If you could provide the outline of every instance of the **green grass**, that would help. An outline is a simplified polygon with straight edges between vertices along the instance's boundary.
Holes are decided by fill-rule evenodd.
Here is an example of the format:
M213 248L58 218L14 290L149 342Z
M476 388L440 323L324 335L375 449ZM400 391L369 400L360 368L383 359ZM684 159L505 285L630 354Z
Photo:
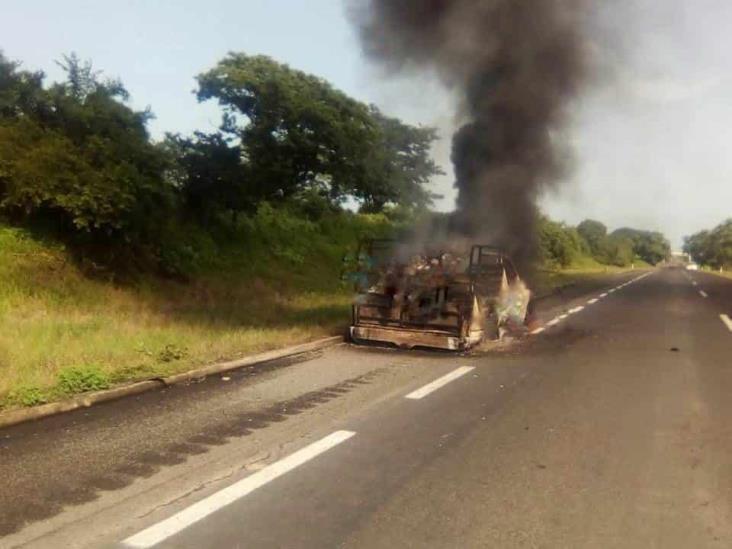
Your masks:
M721 270L709 267L703 266L700 269L701 271L719 276L732 279L732 270L725 270L719 271Z
M584 279L604 276L608 274L627 272L631 267L622 267L607 265L598 262L594 259L588 256L581 256L574 261L571 265L566 268L560 269L548 269L538 271L532 279L532 289L535 295L539 296L544 295L558 288L569 285L580 279ZM651 268L652 266L641 260L633 264L632 269L639 270Z
M147 276L123 286L85 276L61 245L36 239L23 230L0 225L0 408L34 405L76 393L104 388L116 383L172 374L214 361L224 360L339 333L348 324L351 292L340 284L341 257L363 235L381 235L390 229L382 216L345 215L316 224L266 210L252 219L248 219L224 248L206 249L212 243L202 245L196 275L186 283Z

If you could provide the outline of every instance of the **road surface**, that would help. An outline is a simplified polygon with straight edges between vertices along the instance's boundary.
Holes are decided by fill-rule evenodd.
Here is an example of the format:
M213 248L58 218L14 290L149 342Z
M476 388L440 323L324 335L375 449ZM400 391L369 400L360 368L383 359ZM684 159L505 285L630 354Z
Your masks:
M0 497L0 547L171 547L185 548L606 547L732 547L732 320L732 287L732 281L702 273L658 269L642 279L636 274L607 279L608 289L571 293L542 304L536 333L510 345L465 356L340 346L296 363L278 363L144 395L0 431L0 472L6 487Z

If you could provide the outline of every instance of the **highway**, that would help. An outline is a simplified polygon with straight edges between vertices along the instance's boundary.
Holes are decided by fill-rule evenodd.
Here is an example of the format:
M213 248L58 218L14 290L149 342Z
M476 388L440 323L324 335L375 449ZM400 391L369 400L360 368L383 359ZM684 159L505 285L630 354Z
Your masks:
M608 276L596 284L543 301L539 308L539 323L525 339L464 355L341 345L296 361L283 361L0 430L0 473L7 487L0 495L0 547L322 548L469 547L732 547L732 280L676 268Z

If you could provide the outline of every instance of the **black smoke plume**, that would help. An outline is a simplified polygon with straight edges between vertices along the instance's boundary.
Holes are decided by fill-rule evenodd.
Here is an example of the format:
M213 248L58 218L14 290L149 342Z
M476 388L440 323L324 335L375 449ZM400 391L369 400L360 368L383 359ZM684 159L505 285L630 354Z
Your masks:
M458 193L453 229L465 236L495 243L513 254L518 262L526 264L532 260L536 251L537 200L543 190L555 184L565 176L569 156L562 133L571 99L577 94L585 77L586 55L585 20L588 0L359 0L352 12L367 54L393 69L434 69L447 85L457 91L461 102L460 117L468 122L454 135L452 156Z

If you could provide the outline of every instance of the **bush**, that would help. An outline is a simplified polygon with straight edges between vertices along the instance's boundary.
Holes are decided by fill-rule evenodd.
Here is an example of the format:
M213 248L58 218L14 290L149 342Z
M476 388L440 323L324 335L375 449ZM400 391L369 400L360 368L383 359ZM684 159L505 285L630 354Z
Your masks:
M70 368L63 370L59 373L58 386L61 392L68 394L74 394L92 391L96 391L109 388L110 382L108 375L96 366L80 366Z
M158 353L157 357L158 361L165 363L172 362L184 359L188 356L188 349L185 347L181 347L174 344L168 344Z
M15 404L27 407L39 405L48 402L48 398L46 393L38 387L30 386L24 386L16 389L9 394L5 400L9 404Z
M171 216L175 208L175 190L164 177L167 158L161 149L150 141L146 127L150 113L133 111L127 104L127 93L119 82L99 80L89 64L82 65L76 57L66 58L69 81L44 89L42 74L33 79L14 64L6 62L0 53L0 79L12 98L33 97L32 101L17 101L4 110L0 100L0 211L14 221L50 226L64 239L72 242L89 254L94 250L104 250L105 259L121 258L124 264L140 256L140 250L153 257L159 238L159 220Z
M555 222L543 217L539 223L539 233L540 251L544 262L553 267L568 267L580 257L585 252L583 240L574 228L568 227L562 223Z

